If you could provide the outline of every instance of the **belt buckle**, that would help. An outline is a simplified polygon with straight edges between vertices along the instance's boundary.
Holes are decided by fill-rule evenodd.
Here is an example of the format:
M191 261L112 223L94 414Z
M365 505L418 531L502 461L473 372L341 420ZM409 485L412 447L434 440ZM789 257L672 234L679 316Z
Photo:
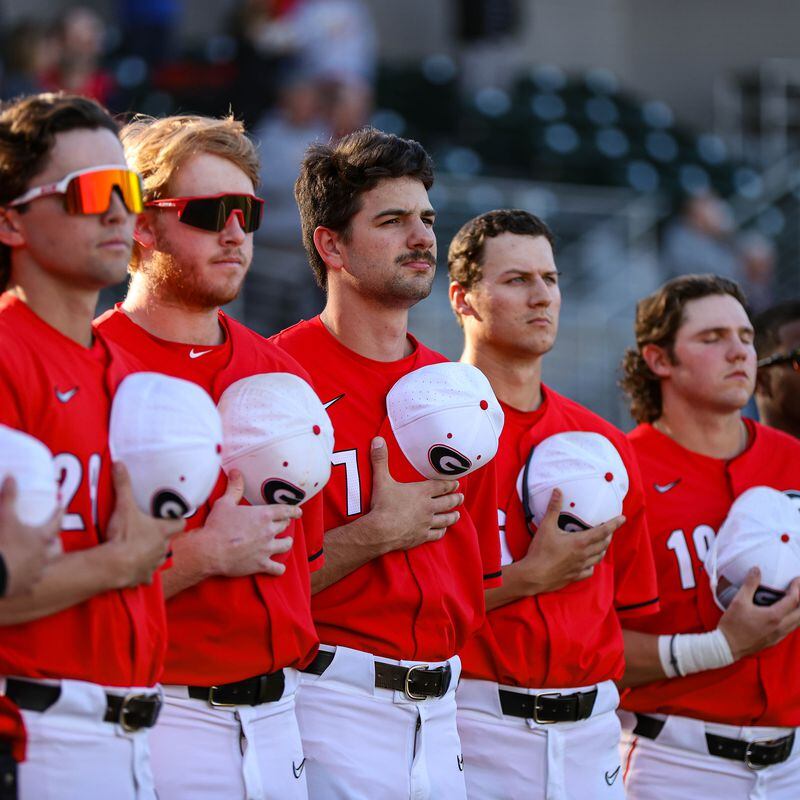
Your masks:
M149 701L153 701L156 706L156 717L161 705L161 698L157 695L153 695L134 693L128 693L123 697L117 722L125 732L131 733L137 731L146 726L140 725L132 725L127 721L126 716L130 710L129 706L134 700Z
M408 668L405 678L403 691L406 697L411 700L423 700L427 699L427 695L423 694L416 694L411 691L410 682L412 675L415 671L426 670L429 668L429 664L419 664Z
M753 749L756 745L762 744L762 742L755 741L751 742L748 742L745 750L744 759L743 759L746 766L753 771L757 771L766 768L767 764L754 764L751 760Z
M555 698L560 698L562 695L558 692L554 692L550 693L543 693L534 695L533 720L538 724L554 724L557 720L544 720L539 717L540 708L539 703L540 698L544 698L548 697Z
M210 687L209 691L208 702L212 707L219 708L228 708L235 707L237 703L229 703L218 701L214 699L214 692L219 690L221 688L215 685Z

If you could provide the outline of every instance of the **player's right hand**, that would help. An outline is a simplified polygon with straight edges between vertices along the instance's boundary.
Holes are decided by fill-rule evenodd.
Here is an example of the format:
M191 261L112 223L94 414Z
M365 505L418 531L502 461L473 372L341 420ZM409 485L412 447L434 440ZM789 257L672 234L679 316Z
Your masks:
M172 538L183 530L186 522L182 519L156 519L139 510L134 498L129 473L122 462L116 462L111 466L115 492L115 505L107 529L107 541L103 545L111 557L115 585L121 588L150 583L156 570L163 564L169 551Z
M460 517L460 511L454 510L464 502L464 496L458 491L458 482L451 480L427 480L411 483L402 483L394 480L389 472L388 452L385 442L380 436L372 440L370 451L372 466L372 491L370 515L374 515L375 523L373 528L382 540L376 543L382 552L408 549L443 537L448 527L456 523Z
M584 531L566 532L557 527L563 500L562 492L555 488L551 494L546 512L533 538L526 554L521 560L526 584L531 595L560 589L571 583L588 578L593 574L595 566L602 560L611 542L613 533L625 522L625 516L618 516L596 527Z
M754 567L749 572L744 582L720 620L718 627L723 631L735 660L776 644L800 626L800 578L795 579L789 586L784 597L770 606L757 606L752 601L760 584L761 576L759 568Z
M202 529L187 534L187 544L195 548L202 548L208 574L232 577L263 573L275 576L283 574L286 568L282 563L274 560L273 556L288 552L294 543L291 536L280 536L294 520L302 517L302 510L299 506L280 504L251 506L239 505L244 493L244 479L240 470L231 470L226 491L214 504Z
M7 573L5 597L9 597L29 591L40 579L47 565L62 554L60 532L63 509L58 508L46 522L38 526L29 526L19 521L15 511L18 493L18 488L14 477L8 476L0 488L0 551L5 562Z

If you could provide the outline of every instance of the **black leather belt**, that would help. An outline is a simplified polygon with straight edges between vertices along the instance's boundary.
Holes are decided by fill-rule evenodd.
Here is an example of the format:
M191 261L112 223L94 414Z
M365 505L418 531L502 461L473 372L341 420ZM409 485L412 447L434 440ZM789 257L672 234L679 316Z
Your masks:
M744 762L750 769L759 769L786 761L792 752L795 736L794 732L786 736L773 740L752 742L729 738L709 733L705 735L709 753L723 758ZM636 713L637 722L632 734L655 740L663 728L666 721Z
M212 707L230 707L240 705L249 705L254 706L269 702L280 700L283 695L285 686L285 677L282 669L273 673L254 676L240 681L208 687L196 686L187 686L190 697L207 701Z
M134 731L155 726L163 701L158 694L145 694L131 693L124 696L106 693L107 705L103 721L118 724L126 731ZM61 695L61 687L10 678L6 681L6 696L22 709L37 711L44 711L54 705Z
M448 691L452 677L450 665L430 669L425 665L415 665L411 667L403 667L376 660L374 663L376 687L403 692L409 699L416 700L442 697ZM329 651L320 650L314 659L301 671L318 675L322 675L332 662L335 654Z
M533 695L501 689L498 690L503 714L529 719L542 724L561 722L573 722L590 718L598 693L596 688L587 692L577 692L566 695L558 693L542 693Z

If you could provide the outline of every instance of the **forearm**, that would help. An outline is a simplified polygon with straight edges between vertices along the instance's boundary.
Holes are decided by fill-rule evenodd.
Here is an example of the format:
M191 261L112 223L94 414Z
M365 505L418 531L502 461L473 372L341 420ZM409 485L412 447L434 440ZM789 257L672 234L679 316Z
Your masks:
M510 603L536 594L535 587L530 583L524 562L515 562L502 567L502 586L485 590L485 598L486 610L490 611Z
M163 588L165 599L169 599L181 592L197 584L212 575L211 559L206 549L204 540L198 530L178 535L172 542L172 554L169 567L161 572Z
M20 624L51 615L78 604L102 592L120 588L124 585L110 555L108 543L83 550L66 553L47 567L41 579L30 592L19 596L0 600L0 625Z
M325 564L311 575L311 593L315 594L337 582L363 565L387 552L372 534L380 520L371 514L366 514L353 522L326 532L324 538Z
M659 680L663 680L667 677L662 666L659 653L659 635L650 634L626 629L623 628L623 634L625 650L625 672L619 684L619 688L629 688Z

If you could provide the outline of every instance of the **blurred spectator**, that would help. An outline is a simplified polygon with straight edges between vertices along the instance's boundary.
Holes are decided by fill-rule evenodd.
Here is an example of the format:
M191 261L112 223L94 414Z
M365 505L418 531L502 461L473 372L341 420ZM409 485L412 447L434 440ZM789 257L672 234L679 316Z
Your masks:
M706 192L687 197L680 217L665 232L662 251L662 264L667 277L693 273L711 273L734 279L739 278L739 261L733 238L733 221L729 205L712 192Z
M102 67L106 31L105 24L96 12L85 6L75 6L66 10L57 23L56 32L59 48L58 64L43 77L46 89L56 90L60 89L90 97L106 105L110 105L115 86L113 76Z
M272 70L289 65L326 86L326 113L336 133L342 135L362 125L368 120L372 105L372 89L376 66L376 33L371 15L362 0L243 0L238 17L239 37L245 52L269 65Z
M739 239L740 272L737 279L745 293L751 313L759 313L773 304L776 299L776 250L772 241L757 231L750 231Z
M176 56L176 45L177 31L183 12L183 0L118 0L122 39L122 49L127 54L141 57L151 69L156 68Z
M764 311L753 320L756 333L755 342L760 365L757 378L755 397L761 421L767 425L784 431L800 439L800 347L800 299L783 302Z
M44 89L45 76L54 70L59 57L59 45L52 29L33 19L25 19L14 25L6 34L3 48L4 64L4 72L1 87L1 94L4 99L40 92Z
M262 166L260 191L266 202L264 218L256 237L257 249L248 281L245 309L247 324L263 333L270 333L294 323L298 318L312 316L323 306L322 296L315 283L303 249L300 218L294 196L294 184L307 147L314 141L328 141L332 131L323 118L323 88L314 78L298 70L286 77L280 89L277 108L262 119L253 132L259 146Z

